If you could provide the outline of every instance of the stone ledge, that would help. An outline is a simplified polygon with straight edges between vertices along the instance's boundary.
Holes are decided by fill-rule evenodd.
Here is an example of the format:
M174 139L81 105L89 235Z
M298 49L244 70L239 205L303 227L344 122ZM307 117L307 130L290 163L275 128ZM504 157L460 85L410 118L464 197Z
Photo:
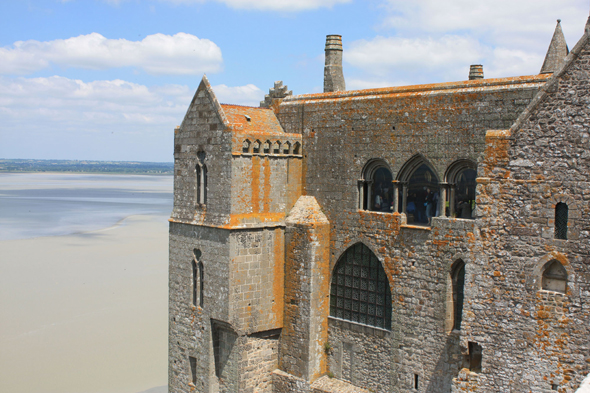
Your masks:
M369 393L369 390L363 389L355 386L347 382L334 378L329 378L328 376L324 376L316 380L311 386L311 393Z
M354 331L360 333L373 335L378 336L382 338L389 336L391 333L391 331L377 327L363 324L351 321L345 320L331 316L329 316L328 319L329 325L333 325L341 329L349 330Z

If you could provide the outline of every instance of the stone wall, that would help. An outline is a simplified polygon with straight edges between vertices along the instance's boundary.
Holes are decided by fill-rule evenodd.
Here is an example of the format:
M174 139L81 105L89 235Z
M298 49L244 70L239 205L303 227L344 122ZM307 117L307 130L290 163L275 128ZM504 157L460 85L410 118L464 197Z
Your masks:
M485 252L475 260L482 274L478 303L493 305L493 308L472 309L473 315L467 321L465 341L481 341L483 348L483 370L474 381L462 384L467 386L478 385L482 391L547 391L574 392L590 369L589 336L590 309L585 300L589 294L590 260L588 250L589 174L587 143L590 120L588 85L589 65L588 37L584 37L568 57L566 68L548 83L529 110L510 130L489 133L485 159L481 167L482 177L478 191L482 248ZM568 276L566 294L543 290L541 286L543 268L550 260L556 260L564 266ZM566 202L570 210L567 240L554 239L555 207L558 202Z
M229 231L215 228L201 227L186 224L170 223L169 301L169 388L172 393L189 391L191 381L189 356L196 358L198 380L196 386L197 391L202 391L216 383L211 320L228 321L229 317L228 299L230 294L229 281ZM201 258L204 269L204 292L203 307L193 306L192 295L192 265L194 248L202 251Z

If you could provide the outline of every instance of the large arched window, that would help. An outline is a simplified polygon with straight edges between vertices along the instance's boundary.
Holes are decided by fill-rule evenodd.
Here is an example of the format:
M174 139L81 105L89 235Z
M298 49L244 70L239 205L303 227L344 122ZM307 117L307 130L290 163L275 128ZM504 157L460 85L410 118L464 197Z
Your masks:
M438 177L432 168L422 155L416 155L406 162L400 171L398 178L403 183L402 196L402 210L406 215L408 224L429 225L431 218L439 215L439 202L440 194Z
M380 262L371 250L362 243L357 243L349 248L339 259L334 269L332 278L330 302L330 315L337 318L390 330L391 328L391 292L387 276Z
M445 210L444 215L458 218L469 219L474 218L473 214L475 207L477 169L476 163L470 160L462 159L452 163L447 170L445 176L446 184L448 187L448 193L444 193L446 197L445 202Z
M555 211L555 223L554 236L556 239L560 239L567 240L568 212L568 207L566 203L561 202L556 204Z
M567 273L563 265L559 261L555 260L551 260L544 266L542 278L542 289L545 290L566 293L567 285Z
M359 184L360 208L364 210L387 212L393 212L394 197L393 186L392 182L393 178L391 172L383 160L371 160L365 167L362 178Z

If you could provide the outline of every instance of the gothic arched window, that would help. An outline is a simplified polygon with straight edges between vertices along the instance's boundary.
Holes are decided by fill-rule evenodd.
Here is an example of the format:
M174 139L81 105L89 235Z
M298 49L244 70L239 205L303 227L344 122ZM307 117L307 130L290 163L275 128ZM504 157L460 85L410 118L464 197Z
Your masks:
M387 212L392 212L394 199L393 186L392 182L393 178L391 172L384 161L380 160L373 160L366 165L363 174L363 179L361 183L359 192L360 198L360 208L364 210Z
M372 251L362 243L357 243L349 248L339 259L333 271L330 300L330 316L341 319L386 329L391 329L391 315L392 311L390 286L387 276L380 262Z
M439 202L440 194L438 177L435 172L422 155L416 154L405 163L398 175L398 179L402 182L404 186L402 190L402 210L406 215L408 224L429 225L431 218L439 215Z
M449 188L446 195L445 206L445 216L467 219L472 219L475 207L476 191L477 163L467 159L461 159L452 163L447 170L445 175L445 179Z
M554 238L559 239L567 240L568 214L568 207L566 203L561 202L556 204L555 211L555 221Z
M547 263L544 267L542 278L542 289L545 290L566 293L567 285L567 273L564 267L560 262L556 260L552 260Z

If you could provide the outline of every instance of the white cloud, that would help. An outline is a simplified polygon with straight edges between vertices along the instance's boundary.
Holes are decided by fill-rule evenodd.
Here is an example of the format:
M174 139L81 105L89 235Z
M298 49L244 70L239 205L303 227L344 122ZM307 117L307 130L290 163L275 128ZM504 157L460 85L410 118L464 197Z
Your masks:
M252 106L259 106L260 101L264 100L264 95L263 91L253 84L249 84L244 86L229 87L223 84L212 87L215 94L219 102L223 103Z
M380 28L381 36L345 44L344 59L349 67L344 70L354 82L347 85L359 88L378 86L387 81L406 81L410 83L426 83L468 79L469 64L483 64L485 77L501 77L537 74L540 69L558 18L562 18L562 27L571 48L583 33L588 11L587 0L497 0L489 1L455 0L442 1L438 0L385 0L381 5L384 11Z
M159 1L175 4L195 4L204 3L208 1L212 1L224 4L230 8L241 9L271 11L290 11L295 12L299 11L312 10L320 8L330 8L336 5L350 2L353 0L161 0ZM102 0L110 4L117 5L126 0Z
M0 74L28 74L49 67L52 63L62 67L70 67L101 70L120 67L133 67L140 68L151 74L166 75L196 75L208 72L217 72L221 70L223 61L220 48L210 40L202 39L190 34L178 33L173 36L161 34L149 35L141 41L131 41L124 39L108 39L96 32L87 35L44 42L33 40L15 42L12 47L0 48Z
M441 73L446 73L463 65L472 63L481 57L487 49L475 40L469 37L453 36L444 36L437 39L431 38L415 38L383 37L379 36L369 41L365 40L354 41L344 53L344 57L347 63L381 77L397 72L403 73L426 72L430 75ZM451 74L455 74L453 70Z
M4 158L61 158L166 161L172 161L174 126L180 124L196 90L178 84L151 87L121 80L103 80L88 82L57 76L47 78L0 77L0 156ZM231 87L220 85L213 88L220 100L243 105L257 105L264 94L254 85Z

